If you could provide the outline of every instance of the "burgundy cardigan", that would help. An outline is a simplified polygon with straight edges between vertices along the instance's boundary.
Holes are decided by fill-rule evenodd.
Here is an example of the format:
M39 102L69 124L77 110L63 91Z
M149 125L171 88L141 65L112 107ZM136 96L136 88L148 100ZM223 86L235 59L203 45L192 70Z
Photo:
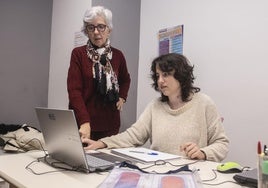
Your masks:
M116 107L116 103L104 103L102 99L97 96L96 91L94 84L92 69L93 63L88 57L86 53L86 45L73 49L71 56L70 64L68 72L67 82L67 86L69 98L69 108L74 110L78 125L79 126L86 122L90 122L92 132L93 131L104 131L116 129L120 128L120 111L118 111ZM119 97L120 97L126 100L127 98L129 88L131 79L128 71L125 58L122 52L117 49L112 47L112 57L111 64L115 73L117 76L119 87Z

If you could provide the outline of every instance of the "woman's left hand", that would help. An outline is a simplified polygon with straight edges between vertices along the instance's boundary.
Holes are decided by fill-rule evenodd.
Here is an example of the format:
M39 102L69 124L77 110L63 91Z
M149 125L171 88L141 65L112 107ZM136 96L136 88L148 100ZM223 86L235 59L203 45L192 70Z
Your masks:
M205 152L202 152L197 144L192 142L188 142L180 146L180 150L185 152L186 156L190 158L191 159L205 160L206 158L205 154L203 153Z
M116 104L117 110L122 111L123 107L123 105L125 102L126 101L122 98L119 98L118 102Z

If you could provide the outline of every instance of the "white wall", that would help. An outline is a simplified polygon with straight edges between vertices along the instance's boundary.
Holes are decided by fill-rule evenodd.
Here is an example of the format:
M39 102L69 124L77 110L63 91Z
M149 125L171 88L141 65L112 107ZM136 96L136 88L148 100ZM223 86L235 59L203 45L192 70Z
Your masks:
M37 106L47 106L48 90L48 78L49 62L51 21L53 0L29 0L25 1L17 0L1 0L0 3L0 73L0 84L1 88L0 99L0 122L6 124L27 124L39 128L38 123L34 109Z
M48 107L61 108L68 108L67 78L67 74L69 66L70 60L71 52L74 47L74 33L80 31L83 24L83 16L86 10L91 7L91 0L75 0L77 1L69 0L64 0L60 1L56 0L53 3L52 23L51 40L50 63L49 82L48 103Z
M148 102L153 98L160 95L150 87L149 70L152 59L158 55L158 47L157 34L160 29L184 24L184 53L195 66L196 84L204 92L211 96L217 104L219 110L224 118L224 125L231 142L229 155L226 160L230 160L239 162L243 165L256 166L256 148L258 139L268 144L267 131L268 133L268 122L267 113L268 104L267 100L268 96L268 74L265 73L268 68L267 60L268 28L268 1L264 0L227 0L223 1L217 0L204 0L200 1L188 0L141 0L140 52L137 111L137 117L142 112Z

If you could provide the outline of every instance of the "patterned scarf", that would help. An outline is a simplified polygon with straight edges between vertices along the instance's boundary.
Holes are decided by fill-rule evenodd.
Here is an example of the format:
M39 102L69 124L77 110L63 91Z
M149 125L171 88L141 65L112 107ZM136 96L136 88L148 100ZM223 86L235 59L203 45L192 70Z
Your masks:
M104 100L104 102L117 102L119 99L119 87L117 77L113 70L111 63L110 64L112 57L112 53L110 44L110 40L108 38L107 42L103 48L97 48L93 46L89 40L88 39L87 46L87 57L93 61L93 75L94 81L96 85L97 92Z

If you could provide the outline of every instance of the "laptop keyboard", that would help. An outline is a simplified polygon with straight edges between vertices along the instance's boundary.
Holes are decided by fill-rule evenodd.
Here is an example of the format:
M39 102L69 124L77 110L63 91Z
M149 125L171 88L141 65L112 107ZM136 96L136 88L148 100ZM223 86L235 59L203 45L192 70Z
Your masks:
M118 164L127 160L128 159L124 158L114 155L102 152L98 152L96 153L90 153L90 155L104 160L114 163Z
M87 161L89 166L94 167L110 166L114 165L114 164L108 161L89 155L86 155Z

